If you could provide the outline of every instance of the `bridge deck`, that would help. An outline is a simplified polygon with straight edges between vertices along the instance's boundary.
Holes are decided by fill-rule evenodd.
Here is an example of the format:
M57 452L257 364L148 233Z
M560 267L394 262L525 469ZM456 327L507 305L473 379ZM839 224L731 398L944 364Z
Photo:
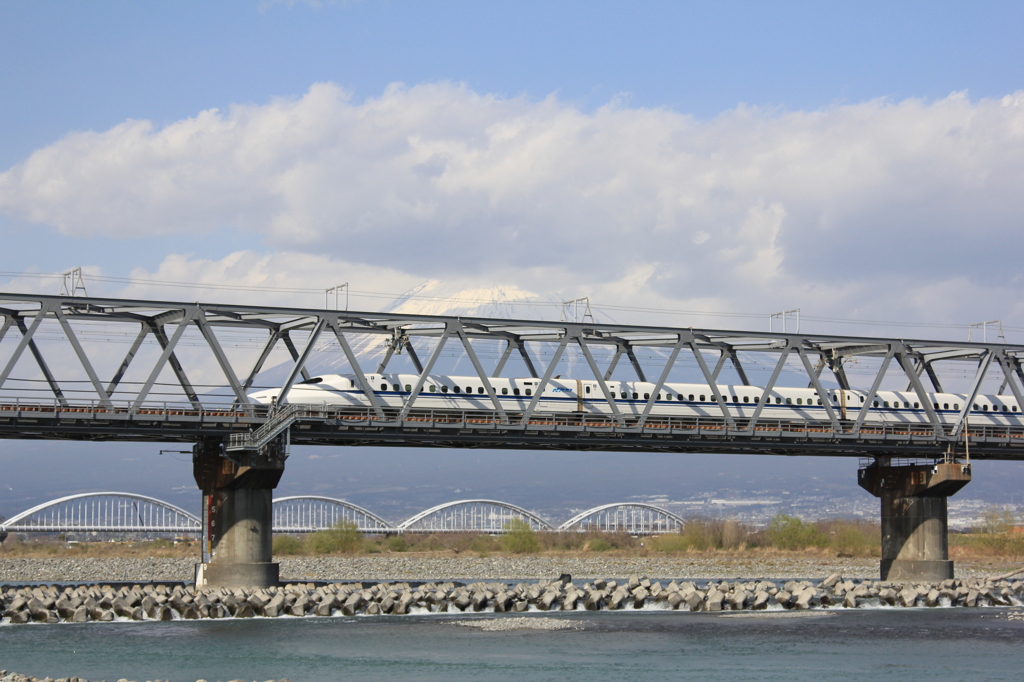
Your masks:
M964 433L954 436L948 424L940 437L930 424L864 424L858 429L853 421L842 421L836 429L830 421L758 420L751 430L748 420L736 419L731 427L724 419L711 417L648 417L644 425L628 417L622 425L605 416L574 413L533 415L523 424L521 414L485 411L411 410L403 418L397 409L384 410L382 416L370 409L293 405L288 426L292 445L339 445L629 451L702 452L728 451L755 454L786 454L856 456L888 455L898 451L901 456L941 457L952 444L960 456L964 455ZM224 438L239 446L253 437L253 433L271 420L263 408L197 410L178 406L148 406L141 409L78 405L0 403L0 438L195 442L203 438ZM1024 460L1024 427L970 425L968 433L971 457L980 459Z

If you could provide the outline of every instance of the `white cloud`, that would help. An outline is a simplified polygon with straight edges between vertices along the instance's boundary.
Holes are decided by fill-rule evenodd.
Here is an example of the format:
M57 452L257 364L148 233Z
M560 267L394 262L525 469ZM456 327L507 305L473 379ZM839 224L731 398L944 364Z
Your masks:
M128 121L105 132L71 133L0 175L0 211L26 221L55 225L64 235L125 237L237 228L261 241L270 254L241 253L215 262L186 256L170 256L155 277L329 284L348 279L365 290L400 291L428 279L458 280L471 287L502 283L527 291L568 298L586 294L609 303L768 311L798 306L826 315L942 320L1012 315L1021 255L1019 219L1024 212L1024 93L973 102L960 93L935 102L880 100L807 112L766 111L742 106L705 122L664 109L633 109L617 101L589 114L551 97L541 101L480 95L462 86L444 83L407 88L398 84L359 104L334 84L316 84L301 98L206 112L159 129L144 121Z

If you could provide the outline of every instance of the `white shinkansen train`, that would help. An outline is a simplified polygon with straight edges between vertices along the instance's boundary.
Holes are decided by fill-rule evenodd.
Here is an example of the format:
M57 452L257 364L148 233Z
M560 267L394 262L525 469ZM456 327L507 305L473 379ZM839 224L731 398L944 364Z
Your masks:
M867 391L831 389L822 397L813 389L780 387L767 392L761 387L723 384L718 387L732 417L751 418L761 399L765 401L760 417L765 419L828 420L824 402L829 401L839 419L856 419L867 398ZM415 404L416 409L493 410L493 404L479 377L431 375L425 382ZM536 406L537 413L561 413L610 414L609 405L597 381L555 378L549 381ZM353 375L328 374L295 384L287 395L287 402L299 404L364 407L370 404ZM650 416L721 417L721 412L707 384L666 383L656 396ZM865 422L928 423L928 416L916 392L880 391L874 397ZM1013 395L977 395L972 403L969 418L971 425L1024 426L1020 407ZM419 378L415 374L367 374L366 378L380 403L386 407L402 407ZM531 402L540 380L535 378L489 378L490 384L504 410L513 412L525 410ZM640 415L655 389L655 383L635 381L607 381L607 385L621 415ZM967 396L953 393L929 393L928 397L935 412L944 423L955 423ZM269 405L279 396L279 388L248 394L254 403Z

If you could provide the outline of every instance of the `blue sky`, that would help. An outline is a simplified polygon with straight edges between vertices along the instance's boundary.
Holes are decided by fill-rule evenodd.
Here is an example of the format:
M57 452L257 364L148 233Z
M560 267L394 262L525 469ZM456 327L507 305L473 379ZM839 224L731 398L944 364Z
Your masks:
M429 281L425 290L446 295L466 289L548 301L590 296L605 320L767 328L767 313L797 308L818 320L803 331L965 337L967 323L1002 318L1011 342L1023 339L1021 217L1024 213L1024 4L1017 2L323 2L0 2L0 290L57 293L57 282L3 274L86 268L91 294L316 305L324 299L266 288L322 288L349 280L354 290L397 294ZM698 312L665 317L623 310L631 306ZM906 322L907 329L842 323L850 319ZM381 306L386 299L353 296L353 308ZM176 487L192 490L187 470L177 467ZM209 285L261 287L262 291L214 291ZM184 287L159 287L142 280L195 283ZM15 457L22 446L12 442L0 450ZM156 473L148 486L171 486Z
M286 286L289 268L309 280L344 270L367 280L364 289L382 289L359 269L388 267L387 281L411 286L428 279L451 279L460 286L507 285L541 297L590 293L610 303L748 311L804 306L820 312L835 302L863 317L961 323L976 307L970 297L988 299L983 316L1014 318L1003 302L1015 285L1020 252L1012 237L1021 204L1013 199L1015 121L993 122L982 137L947 155L921 154L919 147L851 169L831 186L807 192L801 187L867 145L880 149L938 121L953 130L979 118L984 105L1021 91L1023 5L1012 2L375 2L7 2L0 5L0 229L9 247L0 258L0 272L54 272L81 265L110 276L223 280L235 277L226 257ZM316 84L328 84L356 118L377 115L361 105L382 100L395 82L411 90L395 106L433 106L431 114L404 125L378 120L393 136L376 151L417 134L475 97L509 103L508 110L454 118L469 141L510 120L555 119L540 111L550 97L562 114L589 118L610 107L649 120L637 126L663 127L651 150L680 137L710 162L645 194L640 187L665 169L625 158L608 161L607 177L624 177L635 186L602 202L572 204L595 189L591 180L518 196L513 201L539 209L518 213L494 197L516 190L485 188L486 199L437 202L429 192L411 191L402 201L436 211L428 217L401 210L377 233L385 244L445 238L471 244L474 229L502 235L476 246L496 259L495 268L446 268L444 248L419 245L403 258L381 259L379 237L351 235L352 224L328 229L314 215L386 215L393 167L371 176L380 195L361 203L349 196L320 206L315 198L285 197L289 210L219 187L223 201L203 201L185 188L173 205L194 204L180 215L122 182L157 177L175 163L179 173L200 163L194 157L123 167L101 192L82 174L125 144L110 132L130 121L149 121L148 146L160 145L159 132L216 108L224 123L241 107L258 117L279 102L304 103ZM688 269L655 262L658 252L594 251L583 232L567 228L573 219L597 223L615 206L625 207L612 223L593 228L605 244L644 223L655 224L639 240L651 244L667 223L690 226L671 247L713 245L722 234L718 258L696 253ZM767 300L749 297L749 284L728 292L702 283L739 265L774 262L769 274L789 276ZM758 169L763 178L805 164L821 163L782 188L767 181L739 187L716 178L739 175L765 155L777 155L777 165ZM716 186L681 214L646 208L669 192L714 174ZM821 146L842 138L851 144L824 152L824 160L785 158L792 143L808 134ZM589 149L597 158L643 142L622 116L605 127L617 149ZM15 176L32 155L49 149L78 170L52 162L30 179ZM967 291L947 312L935 311L930 291ZM300 261L348 238L354 247L319 264ZM869 199L847 189L884 165ZM860 304L873 282L905 295ZM278 191L287 161L267 172L263 195ZM571 260L569 276L534 271L538 259L553 268L559 258ZM77 193L57 198L39 189L59 177ZM957 92L966 102L952 123L940 105ZM314 145L295 151L300 165L320 163ZM326 125L307 133L326 145L340 133ZM346 169L325 165L320 177L356 175L356 163ZM587 154L582 132L562 159ZM941 176L963 162L969 183ZM751 253L729 256L733 241L755 245ZM464 92L426 93L415 89L445 84ZM559 177L582 178L583 166L555 170ZM550 259L535 240L556 234ZM293 227L283 231L265 223L272 212ZM751 136L749 155L728 144ZM207 159L211 176L233 172ZM89 206L85 196L104 196L102 210ZM741 198L726 207L717 199L732 192ZM93 131L105 139L82 142L82 131ZM150 294L139 286L106 293ZM918 142L930 148L948 132ZM952 248L957 232L974 236ZM1009 158L983 158L1001 147ZM657 120L660 111L676 115L670 123ZM892 249L875 246L899 234ZM163 216L179 225L152 227ZM849 284L826 287L837 275ZM414 263L425 252L434 265ZM21 280L17 287L50 286Z
M5 168L72 130L105 129L131 117L169 123L209 108L301 95L313 82L330 81L353 90L357 98L379 94L388 83L464 82L477 92L545 98L550 93L591 108L623 93L634 107L664 107L706 118L742 103L802 110L876 98L941 97L964 89L974 97L998 97L1019 89L1022 70L1020 39L1024 8L1019 2L529 2L364 1L323 4L236 2L27 2L7 0L0 7L0 89L1 163Z

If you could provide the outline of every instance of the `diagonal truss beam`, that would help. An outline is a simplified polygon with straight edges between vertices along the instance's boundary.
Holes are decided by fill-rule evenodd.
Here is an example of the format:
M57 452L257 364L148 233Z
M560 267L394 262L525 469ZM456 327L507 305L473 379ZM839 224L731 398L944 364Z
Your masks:
M645 374L635 354L632 344L626 343L624 346L624 350L634 369L640 382L647 382Z
M587 340L583 338L582 334L577 333L574 338L575 338L594 376L600 387L610 409L617 424L624 425L624 419L612 394L592 354L589 349Z
M747 426L747 433L753 434L765 405L770 399L770 394L774 387L786 364L789 355L792 350L792 344L788 340L785 347L781 352L778 360L771 376L762 393L761 399L756 406Z
M249 406L250 402L239 380L216 335L207 320L204 312L200 309L196 317L196 323L199 327L200 331L214 355L236 399L235 405Z
M944 434L942 423L934 409L932 401L928 395L920 379L923 368L925 362L921 361L914 366L911 357L906 351L906 347L902 345L895 355L897 362L903 369L913 389L923 406L935 433L940 436Z
M58 320L66 336L88 376L99 399L101 405L110 408L112 404L108 393L101 383L99 378L66 317L61 313L60 309L54 309L54 314Z
M14 323L14 317L11 315L3 315L3 323L0 327L0 341L1 343L7 332Z
M959 435L965 426L966 421L993 359L993 353L987 349L982 354L979 360L970 391L965 397L965 402L952 429L952 434L954 437Z
M680 334L676 343L673 347L665 365L653 390L639 418L638 425L642 427L646 422L649 415L671 371L682 348L686 347L686 342Z
M140 409L154 386L165 365L170 365L188 399L197 410L203 408L174 353L174 350L188 326L193 320L198 310L195 306L183 311L179 322L172 336L168 338L161 324L151 321L149 323L151 331L157 339L162 348L162 352L145 383L136 398L134 405L135 410Z
M1018 408L1024 410L1024 394L1014 375L1021 376L1021 365L1020 361L1007 354L1005 350L1000 350L997 355L997 359L1004 374L1004 379L1003 383L1004 387L1008 385L1017 401Z
M290 330L281 330L281 337L286 347L294 362L298 362L300 355L290 335ZM308 381L311 377L309 373L306 369L303 362L300 371L304 381Z
M62 390L54 377L33 338L45 318L58 307L60 303L48 302L41 305L37 314L30 325L26 326L23 318L18 315L15 319L15 323L22 335L21 339L7 364L0 373L0 388L4 384L26 348L30 350L51 391L62 406L69 405Z
M383 419L384 415L383 409L376 393L370 385L360 366L357 358L346 338L336 321L328 322L323 319L317 324L303 353L303 363L317 336L325 324L329 326L337 339L356 378L359 383L360 387L378 418Z
M623 348L617 344L615 352L604 375L604 380L610 380L617 365L623 353Z
M469 340L461 323L456 322L453 326L464 347L467 354L478 376L482 382L484 389L498 414L502 423L507 423L508 419L496 393L489 380L486 373L475 352ZM540 395L541 391L538 386L537 394Z
M425 383L436 362L440 356L451 333L451 323L445 325L444 329L420 374L399 415L399 420L404 421L414 404L416 399L420 394Z
M870 410L873 406L873 403L889 365L896 352L895 345L890 344L876 375L872 385L859 412L852 430L854 434L859 434L861 428Z
M727 403L724 400L714 377L709 369L701 351L697 345L696 338L690 336L688 343L702 373L709 387L709 389L714 397L729 428L736 429L736 424L727 407Z
M139 331L124 358L106 388L106 392L108 396L112 396L123 378L141 346L143 342L150 332L148 324L142 323Z
M802 339L796 347L797 352L807 373L811 383L832 425L833 430L837 431L841 431L841 426L833 408L828 395L820 381L819 374L811 364L804 348L804 342Z
M282 333L277 329L269 329L269 340L264 345L260 354L255 361L245 380L242 385L243 390L248 390L254 382L256 377L262 369L265 363L282 337Z
M545 372L536 387L536 392L522 415L520 422L521 426L525 427L532 416L537 407L545 389L553 374L571 337L566 333L549 362Z

